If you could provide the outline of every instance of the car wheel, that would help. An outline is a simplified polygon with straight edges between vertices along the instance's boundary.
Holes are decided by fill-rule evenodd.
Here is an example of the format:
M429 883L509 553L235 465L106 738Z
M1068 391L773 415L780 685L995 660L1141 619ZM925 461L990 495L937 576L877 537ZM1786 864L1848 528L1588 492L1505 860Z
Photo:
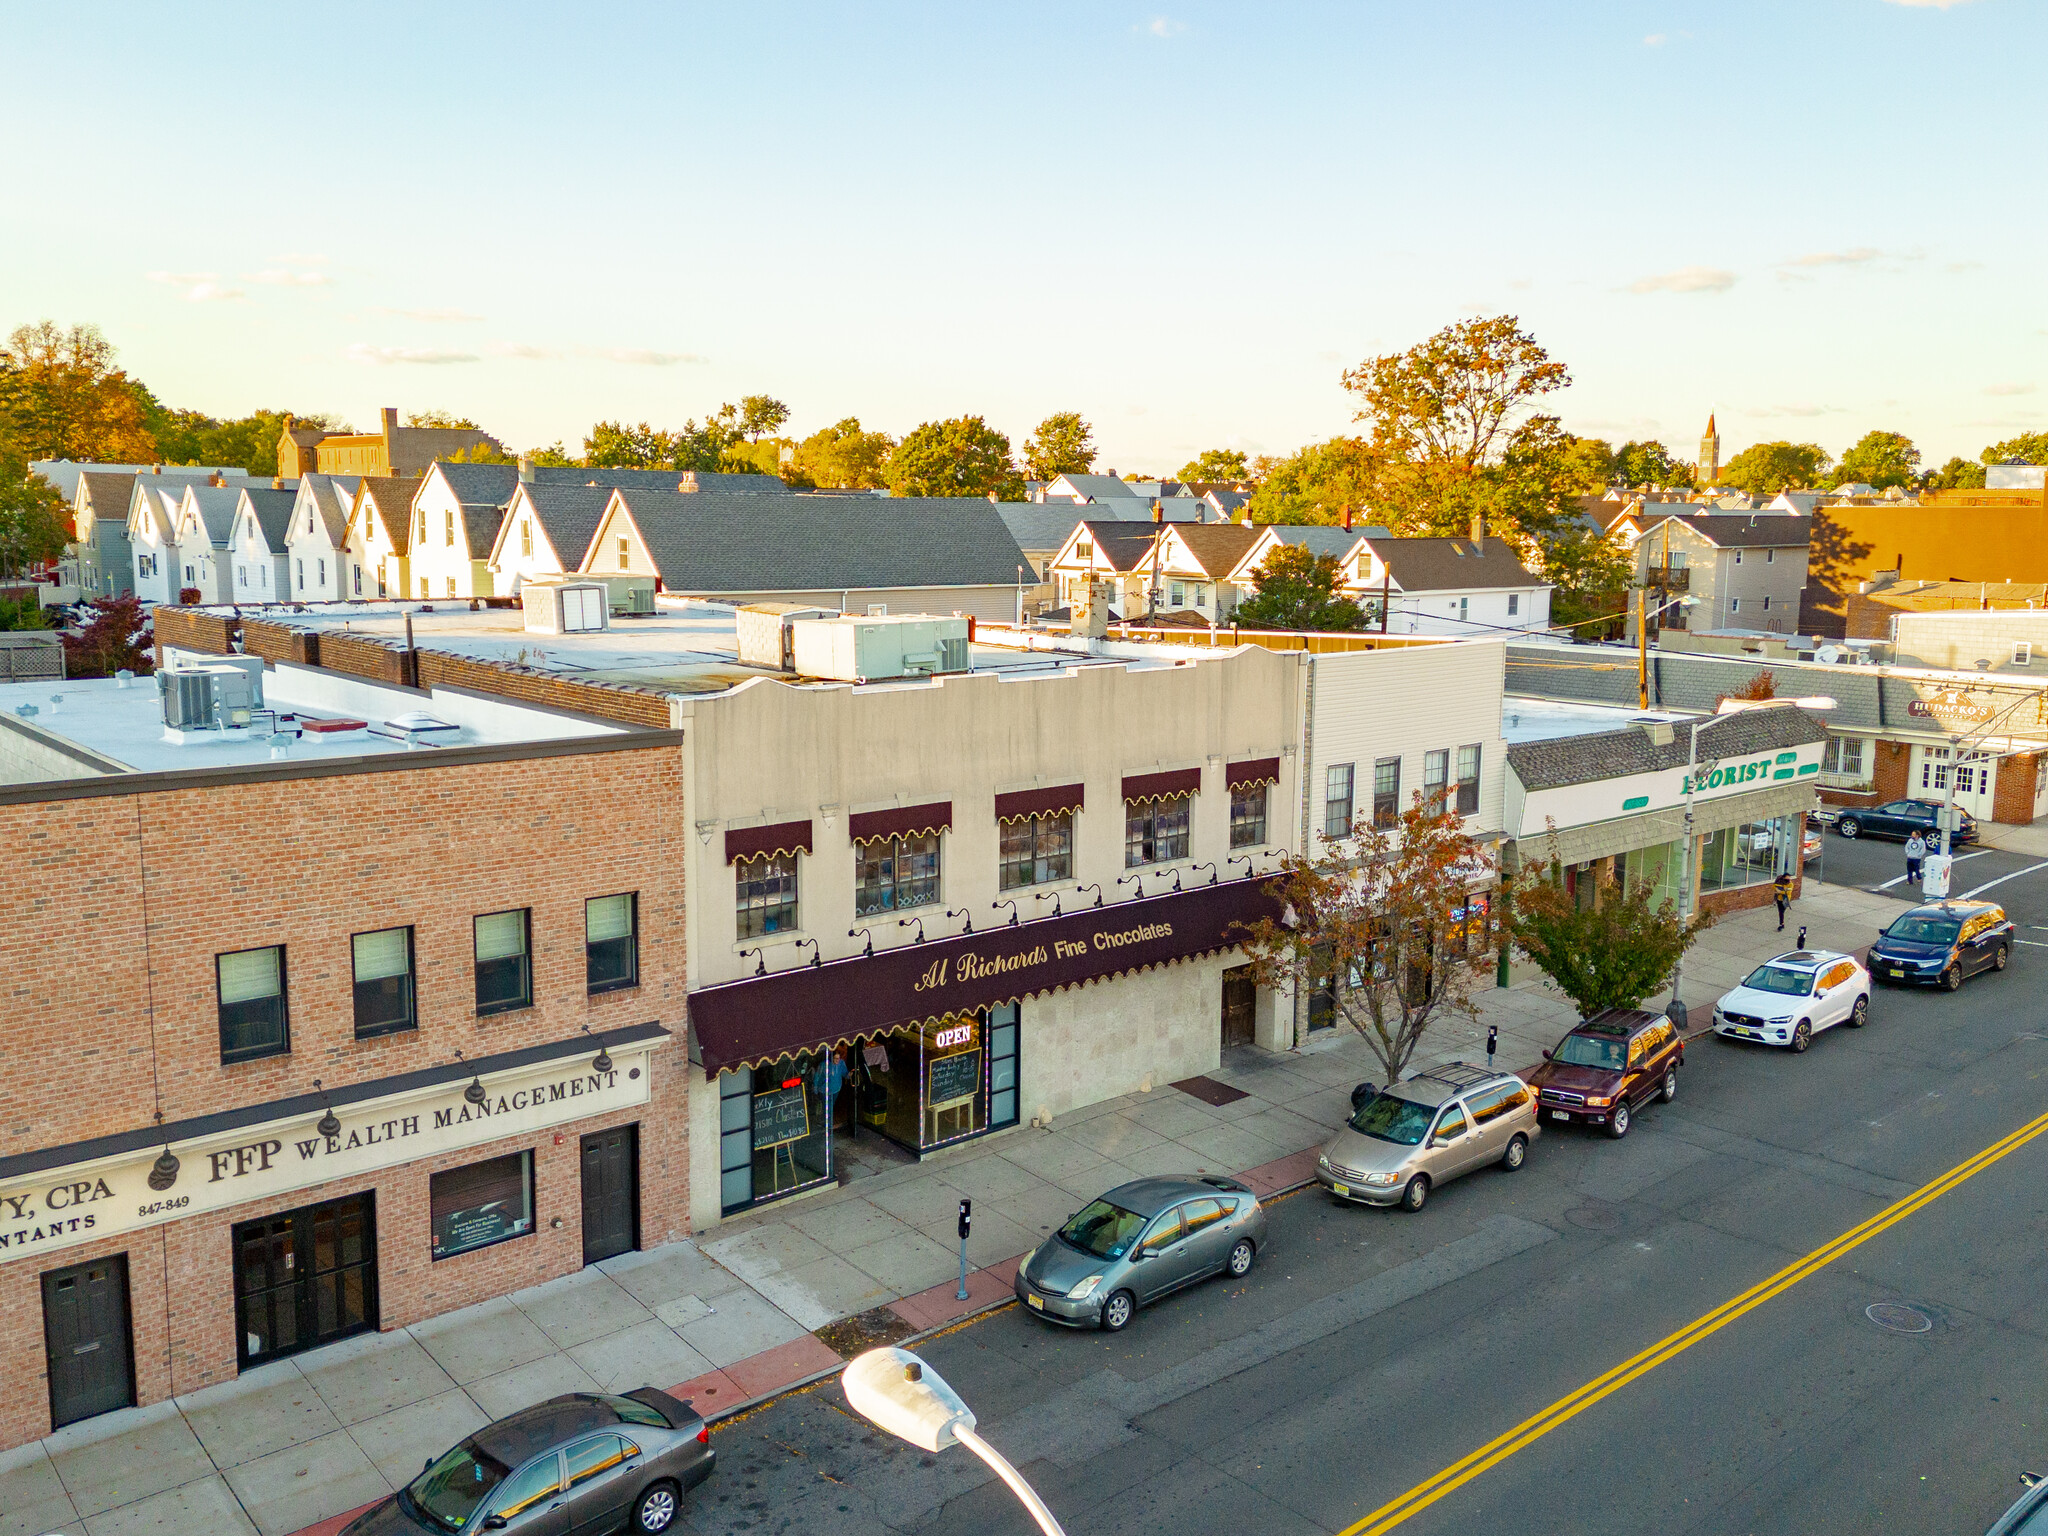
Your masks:
M1857 998L1846 1022L1853 1028L1861 1028L1867 1023L1869 999L1867 994Z
M1526 1137L1518 1133L1512 1137L1504 1150L1501 1160L1501 1166L1509 1172L1519 1170L1525 1163L1528 1143Z
M1961 965L1959 961L1953 963L1941 974L1940 983L1945 990L1952 992L1959 990L1964 978Z
M1426 1175L1418 1174L1411 1178L1403 1193L1400 1204L1403 1209L1412 1212L1420 1211L1426 1203L1430 1192L1430 1181Z
M1835 828L1842 837L1854 840L1860 835L1860 824L1855 818L1845 817L1838 820Z
M1230 1250L1226 1264L1227 1273L1233 1278L1242 1278L1252 1266L1255 1258L1255 1246L1250 1239L1240 1239Z
M1809 1020L1801 1019L1795 1027L1790 1043L1790 1049L1795 1053L1802 1053L1807 1050L1811 1042L1812 1034Z
M1135 1312L1135 1298L1129 1290L1119 1290L1111 1295L1104 1305L1101 1317L1101 1327L1103 1331L1114 1332L1121 1331L1130 1323Z
M2009 946L2000 945L1995 954L1993 964L1993 969L2001 971L2007 968L2009 961Z
M1631 1123L1631 1116L1627 1104L1618 1102L1614 1107L1609 1118L1607 1129L1611 1139L1620 1139L1626 1136Z
M668 1530L674 1522L678 1507L679 1491L674 1482L660 1481L651 1486L642 1493L635 1507L632 1530L651 1536Z

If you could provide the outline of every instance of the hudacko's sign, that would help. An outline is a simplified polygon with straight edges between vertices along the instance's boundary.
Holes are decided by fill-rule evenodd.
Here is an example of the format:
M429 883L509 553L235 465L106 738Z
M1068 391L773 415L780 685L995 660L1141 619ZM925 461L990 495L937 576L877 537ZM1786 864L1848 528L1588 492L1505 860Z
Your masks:
M341 1129L331 1138L318 1134L319 1110L280 1121L247 1126L199 1140L169 1142L179 1168L161 1189L150 1182L162 1145L0 1183L0 1264L91 1241L512 1136L646 1102L649 1095L648 1053L659 1040L612 1050L610 1072L598 1073L585 1055L489 1075L481 1104L469 1102L465 1080L334 1108Z
M700 1057L708 1073L849 1038L972 1010L1058 987L1232 947L1242 940L1242 926L1280 913L1262 881L1239 880L1161 896L1084 909L1069 915L925 943L817 967L810 966L691 993L690 1012Z

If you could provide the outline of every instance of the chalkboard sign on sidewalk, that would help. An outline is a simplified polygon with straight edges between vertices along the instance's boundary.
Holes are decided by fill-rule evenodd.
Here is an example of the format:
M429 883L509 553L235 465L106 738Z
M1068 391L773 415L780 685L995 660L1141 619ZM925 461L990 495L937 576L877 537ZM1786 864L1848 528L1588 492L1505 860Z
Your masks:
M803 1139L810 1134L806 1088L800 1083L753 1096L752 1146L756 1150L768 1149Z
M929 1064L929 1088L925 1107L927 1111L941 1111L973 1100L979 1091L981 1080L981 1050L974 1049L931 1060Z

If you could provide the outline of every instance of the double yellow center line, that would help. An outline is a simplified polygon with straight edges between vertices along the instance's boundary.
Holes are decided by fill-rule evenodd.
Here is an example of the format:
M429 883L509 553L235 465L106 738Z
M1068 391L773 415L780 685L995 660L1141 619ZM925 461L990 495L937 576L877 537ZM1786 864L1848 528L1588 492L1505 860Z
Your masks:
M1343 1536L1380 1536L1635 1380L1898 1223L2048 1130L2048 1114L2044 1114L1857 1226L1559 1400L1339 1533Z

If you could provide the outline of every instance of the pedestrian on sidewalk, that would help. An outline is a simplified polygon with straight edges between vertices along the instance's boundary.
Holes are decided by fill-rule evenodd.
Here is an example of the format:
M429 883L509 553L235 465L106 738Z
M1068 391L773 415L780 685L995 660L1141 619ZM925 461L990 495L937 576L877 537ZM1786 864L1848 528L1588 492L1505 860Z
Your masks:
M1778 918L1778 931L1783 932L1793 888L1793 879L1790 873L1780 873L1773 881L1773 892Z
M1917 886L1921 883L1923 861L1927 852L1927 843L1917 830L1909 835L1905 845L1905 855L1907 867L1907 879L1909 884Z

